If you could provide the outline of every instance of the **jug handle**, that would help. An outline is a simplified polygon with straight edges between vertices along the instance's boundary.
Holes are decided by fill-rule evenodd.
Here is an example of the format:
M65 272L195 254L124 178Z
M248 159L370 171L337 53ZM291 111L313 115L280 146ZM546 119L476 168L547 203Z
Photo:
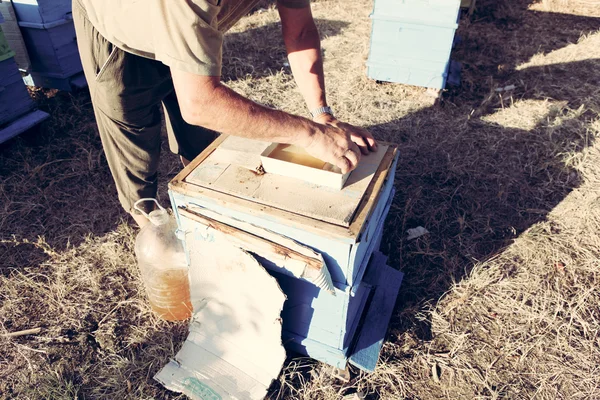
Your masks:
M156 199L152 198L143 198L141 199L140 199L134 203L134 209L138 211L144 215L145 217L149 219L149 217L148 213L147 213L137 206L141 203L145 201L154 201L160 210L165 210L158 202Z

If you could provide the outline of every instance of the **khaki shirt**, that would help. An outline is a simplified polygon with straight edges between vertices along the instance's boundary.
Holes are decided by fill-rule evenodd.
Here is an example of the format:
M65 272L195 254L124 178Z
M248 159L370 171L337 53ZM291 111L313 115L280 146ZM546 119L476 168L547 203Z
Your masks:
M97 30L109 41L125 51L148 58L158 60L172 68L200 75L211 76L220 76L221 70L223 34L255 5L259 0L75 0L80 2L87 13L88 18ZM309 0L278 0L278 4L291 8L301 8L309 6Z

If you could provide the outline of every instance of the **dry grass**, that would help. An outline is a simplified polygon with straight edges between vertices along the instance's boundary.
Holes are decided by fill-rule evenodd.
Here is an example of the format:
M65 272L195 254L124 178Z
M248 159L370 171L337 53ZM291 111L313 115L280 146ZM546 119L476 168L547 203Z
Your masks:
M461 43L452 56L463 63L462 86L448 90L438 106L420 88L372 82L365 77L371 1L324 0L314 3L314 12L323 35L329 99L340 118L368 127L379 138L399 143L402 154L396 180L398 192L387 222L383 246L393 265L406 274L377 370L371 375L354 372L350 384L333 379L324 365L305 359L291 359L272 389L271 399L336 399L359 391L371 399L497 399L600 399L599 281L600 277L600 143L600 5L593 2L562 0L480 0L473 18L460 22ZM39 399L166 399L183 398L163 389L150 378L176 352L186 334L186 325L156 321L145 302L132 252L135 229L120 208L95 130L88 95L37 91L34 95L52 117L41 132L23 135L0 148L0 333L42 326L40 335L0 339L0 398ZM306 111L286 66L275 14L266 1L267 10L245 18L228 37L224 76L230 86L258 101L304 115ZM166 182L178 171L177 159L165 150L161 166L161 202L167 205ZM406 241L405 229L422 225L431 233L414 241Z

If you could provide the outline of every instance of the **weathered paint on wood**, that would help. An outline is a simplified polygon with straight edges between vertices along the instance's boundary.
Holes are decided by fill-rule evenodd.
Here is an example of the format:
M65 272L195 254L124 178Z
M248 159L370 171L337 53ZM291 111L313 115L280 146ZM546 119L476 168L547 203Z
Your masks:
M362 313L364 304L363 300L369 288L361 284L355 296L347 289L343 291L336 288L335 296L323 290L319 290L303 281L274 272L273 275L288 298L282 312L283 325L284 329L306 338L312 339L343 351L347 337L353 335L354 322Z
M347 363L347 358L344 350L337 349L314 340L309 339L283 330L282 335L283 343L288 351L293 351L303 355L310 354L312 358L321 361L338 368L342 369L346 367Z
M359 241L362 232L366 229L368 220L372 214L374 207L379 203L382 191L382 187L387 183L393 185L397 161L399 154L395 145L393 146L390 147L381 162L380 166L367 190L366 190L354 216L351 226L349 228L350 233Z
M213 197L196 197L191 195L187 196L171 191L174 204L179 204L185 206L205 208L230 219L231 225L242 229L236 221L242 221L249 224L261 227L266 230L279 234L313 249L322 255L336 286L346 285L344 273L350 254L350 244L330 238L328 233L316 234L308 230L304 230L301 224L291 227L275 215L266 216L249 214L215 202ZM174 209L176 216L178 211Z
M371 243L376 236L376 231L381 228L382 229L395 193L393 174L382 183L378 191L373 193L377 195L372 201L376 206L370 214L364 224L365 227L360 234L359 239L356 244L352 246L348 263L348 267L345 275L347 278L347 283L352 286L353 282L361 281L356 279L356 275L359 273L361 266L363 266L368 262L372 249ZM397 164L398 157L397 154L389 170L395 171Z
M366 313L366 306L374 290L373 286L366 282L359 282L361 283L352 287L351 295L352 300L349 305L349 309L348 314L352 317L347 320L346 332L343 340L342 347L344 350L347 357L349 357L350 348L354 342L362 316Z
M374 13L378 13L393 18L400 18L404 20L425 23L432 25L444 25L455 22L456 18L462 0L376 0L374 3Z
M188 225L196 225L203 235L214 234L210 231L216 231L225 240L242 249L256 254L268 260L277 266L279 271L288 273L297 278L305 279L325 290L333 291L333 284L330 275L321 255L304 246L278 235L261 232L265 236L270 236L268 239L223 223L201 214L180 207L178 211L180 217L196 222Z
M390 197L385 207L385 210L378 223L371 226L375 229L369 229L368 235L370 236L367 241L358 243L352 250L353 254L351 257L353 264L358 260L362 260L360 266L354 269L353 273L352 282L361 282L366 271L372 254L378 251L380 242L383 235L385 220L393 198ZM353 290L355 290L355 285L352 285Z

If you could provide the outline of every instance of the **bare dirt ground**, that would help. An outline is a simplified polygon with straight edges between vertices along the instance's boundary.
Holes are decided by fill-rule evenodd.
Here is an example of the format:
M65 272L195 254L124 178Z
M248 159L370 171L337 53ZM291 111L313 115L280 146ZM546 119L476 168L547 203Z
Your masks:
M370 128L377 138L400 143L401 157L396 176L397 193L385 230L383 251L390 255L390 264L406 274L377 370L369 375L353 370L349 384L329 376L324 365L305 359L290 359L270 392L271 399L335 399L359 391L369 399L600 399L600 261L600 92L600 3L580 0L480 0L473 16L462 19L458 33L462 39L451 56L463 64L462 85L445 92L441 104L434 104L422 88L372 82L365 75L365 61L368 54L371 1L322 0L312 5L323 39L329 100L340 119ZM186 335L186 323L163 323L153 316L145 300L133 254L136 227L120 208L95 127L89 96L37 90L33 94L52 119L42 128L0 146L0 399L172 399L185 398L161 388L151 377L175 354ZM224 81L231 87L261 103L307 115L286 63L275 10L268 8L245 18L226 38ZM178 161L165 147L161 167L160 201L167 206L166 184L179 170ZM431 233L415 240L406 240L406 229L424 226ZM5 333L40 327L41 333L12 339Z

